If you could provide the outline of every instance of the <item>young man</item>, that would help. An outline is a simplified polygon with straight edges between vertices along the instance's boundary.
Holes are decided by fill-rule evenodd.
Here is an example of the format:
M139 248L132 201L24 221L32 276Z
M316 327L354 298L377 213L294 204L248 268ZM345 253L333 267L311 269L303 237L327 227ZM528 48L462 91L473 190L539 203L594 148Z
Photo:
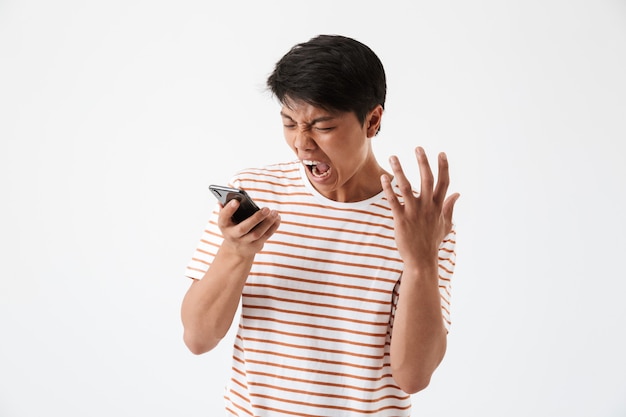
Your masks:
M238 225L230 219L237 208L236 201L215 209L186 273L193 281L181 305L185 344L193 353L200 354L213 349L228 331L241 300L242 308L238 331L234 345L232 375L225 392L227 414L235 416L409 416L410 395L426 387L445 353L449 316L450 280L454 266L454 235L451 216L458 193L446 198L449 181L446 154L439 154L437 183L422 148L415 149L421 177L420 194L413 191L396 157L389 159L393 174L385 171L377 162L370 142L380 129L386 92L385 72L379 59L367 46L343 36L319 36L292 48L277 64L267 84L282 106L280 113L286 141L295 154L297 161L239 172L230 185L245 189L262 209Z

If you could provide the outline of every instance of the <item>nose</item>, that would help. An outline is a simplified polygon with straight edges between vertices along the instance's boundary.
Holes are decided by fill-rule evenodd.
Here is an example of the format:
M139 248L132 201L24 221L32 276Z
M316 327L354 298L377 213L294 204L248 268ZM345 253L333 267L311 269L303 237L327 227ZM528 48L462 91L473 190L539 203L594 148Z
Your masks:
M311 136L308 129L302 127L298 127L294 133L294 141L293 143L295 148L300 151L311 151L315 149L316 145L315 141Z

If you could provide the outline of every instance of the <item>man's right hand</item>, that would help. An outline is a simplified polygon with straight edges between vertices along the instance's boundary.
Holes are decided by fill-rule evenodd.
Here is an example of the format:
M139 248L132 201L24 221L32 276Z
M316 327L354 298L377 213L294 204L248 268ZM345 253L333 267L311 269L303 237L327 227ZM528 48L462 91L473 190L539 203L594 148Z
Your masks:
M278 229L281 220L277 211L264 207L245 220L237 224L233 222L232 217L240 205L237 200L233 199L221 209L218 218L218 226L223 234L224 240L222 246L231 253L243 257L252 257L262 249L266 241Z

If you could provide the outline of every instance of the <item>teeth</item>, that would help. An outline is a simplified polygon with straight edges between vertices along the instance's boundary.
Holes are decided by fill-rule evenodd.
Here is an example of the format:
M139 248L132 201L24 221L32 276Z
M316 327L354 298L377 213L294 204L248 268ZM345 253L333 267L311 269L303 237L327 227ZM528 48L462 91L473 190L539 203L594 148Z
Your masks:
M329 169L325 172L322 174L319 173L316 167L315 166L312 170L313 175L319 178L324 178L330 175L330 169Z
M315 177L320 178L324 178L330 175L331 170L330 167L323 173L320 173L317 168L317 166L322 163L320 161L306 160L301 160L302 163L306 166L310 168L310 171Z

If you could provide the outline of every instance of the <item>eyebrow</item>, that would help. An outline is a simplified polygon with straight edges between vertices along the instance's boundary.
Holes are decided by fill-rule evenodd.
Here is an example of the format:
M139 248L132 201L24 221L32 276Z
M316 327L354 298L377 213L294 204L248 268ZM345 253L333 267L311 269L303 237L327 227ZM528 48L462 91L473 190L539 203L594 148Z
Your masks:
M310 123L306 123L309 125L313 125L320 122L323 122L335 119L337 117L332 115L330 116L323 116L313 119ZM294 122L296 121L288 115L286 114L282 111L280 111L280 115L284 118L286 118Z

